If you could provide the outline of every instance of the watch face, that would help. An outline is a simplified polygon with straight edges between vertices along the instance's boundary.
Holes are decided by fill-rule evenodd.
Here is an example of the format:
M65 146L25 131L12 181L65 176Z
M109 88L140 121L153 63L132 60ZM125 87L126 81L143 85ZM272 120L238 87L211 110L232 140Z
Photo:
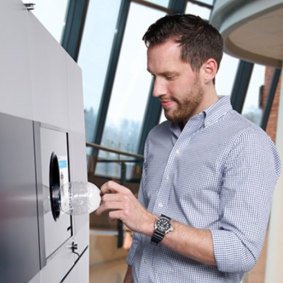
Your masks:
M156 228L162 232L165 232L170 229L171 225L170 220L164 217L159 217L161 218L157 219L156 224Z

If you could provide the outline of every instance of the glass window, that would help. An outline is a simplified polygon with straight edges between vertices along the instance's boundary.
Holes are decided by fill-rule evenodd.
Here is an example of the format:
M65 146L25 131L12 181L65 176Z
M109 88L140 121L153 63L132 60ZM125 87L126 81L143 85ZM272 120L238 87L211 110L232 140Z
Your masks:
M82 67L83 81L84 105L85 117L86 139L88 141L93 141L97 115L103 89L107 68L112 46L113 39L116 31L116 25L121 1L115 0L99 1L101 0L93 0L89 2L89 5L82 40L78 60L78 64Z
M260 125L262 113L262 109L259 106L260 94L260 90L263 85L264 85L265 67L261 65L255 64L253 68L253 70L249 85L247 92L243 109L242 113L246 117L253 122L258 125Z
M167 8L169 4L169 0L146 0L144 1L149 2L163 7Z
M135 153L137 152L139 140L142 124L151 84L151 76L147 71L146 48L142 39L143 35L149 26L159 18L164 16L164 12L159 11L136 3L131 3L121 50L114 83L112 91L110 103L106 121L102 139L102 145L108 147L118 149L124 151ZM119 175L120 169L119 165L115 170L112 164L98 164L96 174L103 174L107 173L114 176ZM106 153L101 152L99 156L104 158Z
M43 0L35 0L31 1L27 0L23 0L24 3L34 3L34 10L32 10L33 13L38 19L45 27L55 38L59 42L61 42L62 33L64 29L66 16L67 7L68 7L69 0L47 0L49 1Z
M223 56L220 66L220 68L216 76L215 81L216 90L217 94L221 96L226 95L231 95L232 90L237 70L239 62L240 61L236 58L224 53Z
M164 113L164 109L162 109L160 117L159 123L161 123L167 120L167 118L166 118Z
M185 14L192 14L200 17L206 20L208 20L210 15L211 11L210 9L199 5L188 2L186 6Z

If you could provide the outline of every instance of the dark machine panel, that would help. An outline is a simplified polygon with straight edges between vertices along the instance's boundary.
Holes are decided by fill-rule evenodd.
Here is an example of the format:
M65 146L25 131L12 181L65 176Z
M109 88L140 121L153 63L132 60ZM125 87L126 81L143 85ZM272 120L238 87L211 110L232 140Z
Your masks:
M40 270L37 210L36 187L34 146L33 135L33 123L30 121L0 113L0 212L0 282L27 282Z

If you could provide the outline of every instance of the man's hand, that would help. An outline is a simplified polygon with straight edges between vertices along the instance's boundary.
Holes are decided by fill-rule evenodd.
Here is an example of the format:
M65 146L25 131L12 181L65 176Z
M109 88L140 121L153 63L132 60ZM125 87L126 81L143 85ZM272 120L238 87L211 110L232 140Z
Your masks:
M102 199L100 207L96 210L96 214L99 215L105 211L109 211L109 216L110 220L119 219L130 229L133 231L145 234L151 236L154 230L154 224L156 217L150 213L141 205L137 199L129 189L113 181L109 181L101 187L101 193Z

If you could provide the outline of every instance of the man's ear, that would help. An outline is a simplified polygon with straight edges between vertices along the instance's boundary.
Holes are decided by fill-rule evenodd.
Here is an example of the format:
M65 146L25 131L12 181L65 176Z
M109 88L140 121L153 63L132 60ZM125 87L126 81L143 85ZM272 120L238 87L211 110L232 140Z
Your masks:
M206 61L205 61L201 67L201 70L204 83L206 84L212 81L215 77L218 69L218 65L215 59L211 58Z

